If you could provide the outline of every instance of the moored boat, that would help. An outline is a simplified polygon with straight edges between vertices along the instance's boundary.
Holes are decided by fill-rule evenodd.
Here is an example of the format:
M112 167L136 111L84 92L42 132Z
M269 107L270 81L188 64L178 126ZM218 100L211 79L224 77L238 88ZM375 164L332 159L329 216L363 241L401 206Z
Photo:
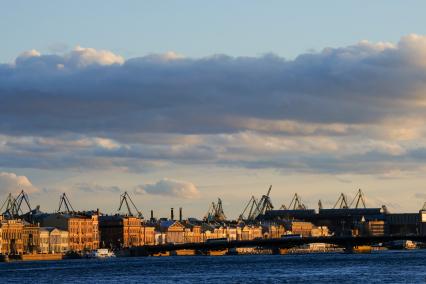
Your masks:
M108 249L97 249L86 255L86 257L91 258L108 258L115 257L115 256L114 252L113 252Z

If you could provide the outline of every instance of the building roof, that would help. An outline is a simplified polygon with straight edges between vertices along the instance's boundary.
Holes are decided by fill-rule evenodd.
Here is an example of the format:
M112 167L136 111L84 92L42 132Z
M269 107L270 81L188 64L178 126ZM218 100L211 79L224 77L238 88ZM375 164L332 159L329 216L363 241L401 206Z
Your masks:
M54 227L40 227L40 231L46 231L50 232L58 228Z

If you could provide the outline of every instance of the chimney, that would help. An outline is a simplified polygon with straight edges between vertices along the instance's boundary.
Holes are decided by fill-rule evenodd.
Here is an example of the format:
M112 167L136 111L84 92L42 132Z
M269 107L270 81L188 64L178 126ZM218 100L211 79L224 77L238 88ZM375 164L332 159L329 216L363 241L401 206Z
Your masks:
M171 212L170 219L173 220L174 220L174 213L173 208L171 208Z
M182 207L180 207L179 210L179 221L182 222Z
M151 221L155 219L154 218L153 210L150 211L151 215L150 213L151 217L150 218Z

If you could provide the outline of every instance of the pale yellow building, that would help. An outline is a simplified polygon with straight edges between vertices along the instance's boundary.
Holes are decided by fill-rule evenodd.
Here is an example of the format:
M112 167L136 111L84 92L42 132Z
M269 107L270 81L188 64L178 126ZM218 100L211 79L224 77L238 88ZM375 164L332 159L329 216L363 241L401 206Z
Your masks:
M311 232L311 236L313 237L317 237L330 236L330 232L327 226L320 226L312 228Z
M69 249L69 243L68 232L63 230L58 229L53 227L40 227L39 244L39 252L44 254L49 253L66 253Z
M39 233L39 250L38 248L39 253L45 254L49 253L50 249L50 242L49 238L50 234L50 230L48 229L51 227L45 228L47 227L41 227Z
M69 235L67 231L60 230L55 228L54 230L50 232L50 239L49 237L50 245L50 252L53 253L64 253L68 251L69 249Z
M263 237L267 239L268 238L279 238L286 233L286 230L284 226L282 225L269 225L263 227Z
M255 239L262 238L263 234L262 233L262 227L260 226L243 226L245 227L241 228L241 235L239 239L240 240L251 240Z
M181 223L179 221L175 221L169 220L171 221L164 221L160 223L160 232L165 234L166 236L166 243L184 243L185 239L185 226Z

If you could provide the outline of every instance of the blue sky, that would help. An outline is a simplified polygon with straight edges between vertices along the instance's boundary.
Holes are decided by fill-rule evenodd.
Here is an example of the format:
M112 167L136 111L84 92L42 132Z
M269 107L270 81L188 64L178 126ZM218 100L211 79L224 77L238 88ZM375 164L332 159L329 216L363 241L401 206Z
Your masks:
M424 1L268 1L267 5L262 1L98 1L17 1L1 1L0 20L2 43L0 50L0 62L11 62L20 52L30 49L36 49L43 52L60 50L66 47L71 48L77 45L111 50L127 57L141 56L150 53L159 53L171 50L189 56L199 57L219 53L237 56L246 55L252 56L272 52L290 59L309 50L320 50L325 47L345 46L363 39L374 41L397 41L401 35L412 33L426 34L426 26L423 12L426 8Z
M320 197L325 206L332 206L341 191L351 196L361 187L366 193L369 206L387 205L393 211L417 211L426 199L423 187L426 168L426 26L424 1L298 1L294 3L281 1L219 1L212 2L192 1L66 1L3 1L0 5L0 147L0 196L23 187L47 211L54 210L61 192L67 192L77 209L99 208L106 212L115 212L120 191L128 190L145 213L152 209L159 215L167 215L168 208L183 206L185 214L200 217L217 197L222 197L227 215L237 217L250 195L262 195L272 183L272 198L277 207L290 201L294 192L298 192L310 208L315 208Z

